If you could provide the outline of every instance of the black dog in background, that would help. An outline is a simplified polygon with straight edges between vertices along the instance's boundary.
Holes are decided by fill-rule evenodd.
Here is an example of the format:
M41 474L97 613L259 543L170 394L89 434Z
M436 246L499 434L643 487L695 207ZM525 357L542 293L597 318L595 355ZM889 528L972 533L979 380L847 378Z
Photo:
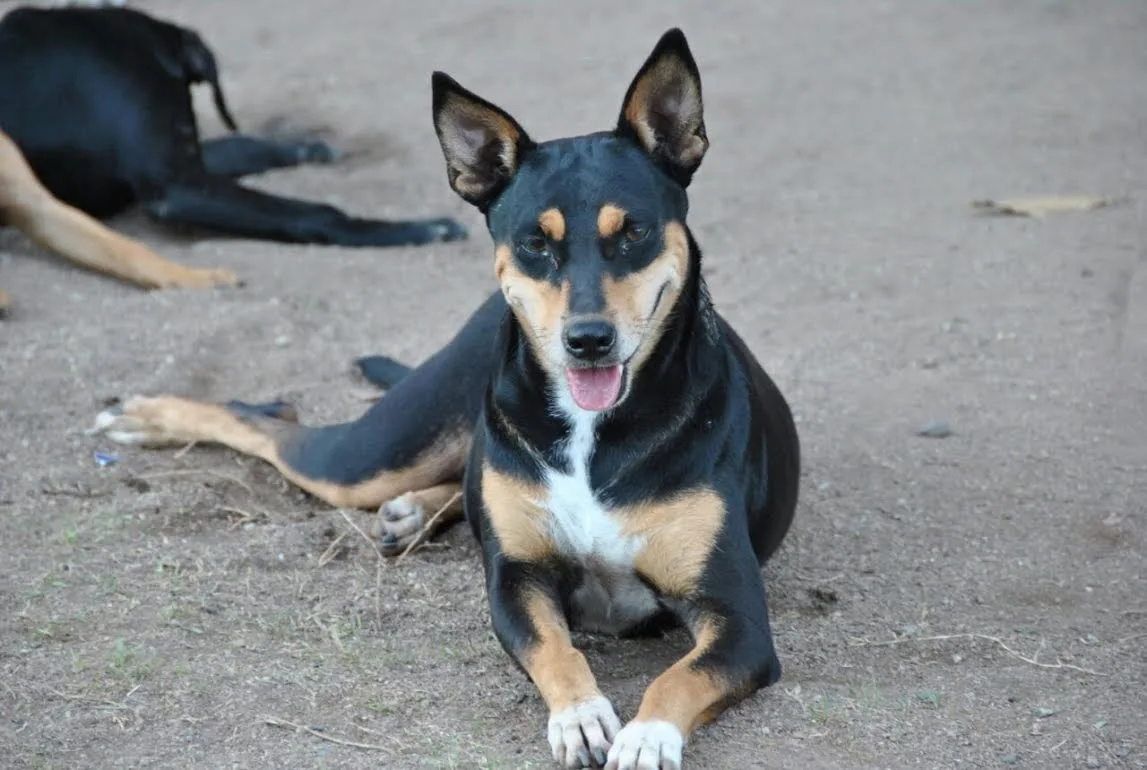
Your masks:
M322 142L276 142L238 134L200 142L190 90L195 83L209 83L222 120L233 132L237 130L219 83L214 55L196 32L127 8L97 7L19 8L0 18L0 129L14 141L41 182L58 199L98 218L110 217L139 202L153 219L243 237L291 243L317 243L348 246L397 246L466 238L466 229L450 218L388 222L352 217L332 206L271 195L238 184L237 177L309 162L331 162L335 154Z

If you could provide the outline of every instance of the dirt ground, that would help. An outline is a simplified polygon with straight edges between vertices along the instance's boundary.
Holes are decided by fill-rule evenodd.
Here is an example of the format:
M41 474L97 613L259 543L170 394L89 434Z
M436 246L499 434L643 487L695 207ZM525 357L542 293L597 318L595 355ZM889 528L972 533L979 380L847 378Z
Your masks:
M787 547L764 571L785 677L699 732L686 750L687 768L1147 768L1147 91L1147 4L1140 2L873 0L866 2L611 3L373 2L306 3L161 0L140 6L197 27L215 48L237 119L252 130L278 122L321 130L351 153L342 164L268 174L259 185L381 216L456 214L474 229L469 242L414 249L344 250L174 236L131 214L113 223L182 262L237 268L250 283L240 291L143 293L40 255L14 232L0 234L0 282L16 305L0 332L0 766L26 768L550 768L543 704L491 635L476 549L462 527L399 564L383 563L358 531L370 516L329 510L288 486L260 463L203 447L184 453L116 449L81 432L109 397L166 391L206 398L295 399L310 423L354 417L370 391L349 372L352 357L382 351L415 362L429 355L493 288L491 248L478 216L450 193L429 117L429 72L439 67L508 109L539 139L611 127L630 78L665 27L683 26L703 72L711 150L692 188L692 218L716 301L781 384L799 417L805 460L802 503ZM659 642L579 637L606 692L631 717L646 683L688 647L677 634ZM1034 219L977 216L969 202L991 196L1082 193L1129 198L1107 209ZM916 435L931 420L951 425L947 439ZM93 451L118 451L118 465L98 467ZM204 131L217 134L220 122L204 108Z

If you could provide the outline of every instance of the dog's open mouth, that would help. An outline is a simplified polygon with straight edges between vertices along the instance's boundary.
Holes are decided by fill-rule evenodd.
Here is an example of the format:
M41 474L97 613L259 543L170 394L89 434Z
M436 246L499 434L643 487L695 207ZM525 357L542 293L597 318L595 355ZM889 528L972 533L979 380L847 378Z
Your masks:
M616 405L622 390L624 366L619 363L611 366L576 368L571 367L566 369L567 380L573 400L580 408L589 411L604 411Z

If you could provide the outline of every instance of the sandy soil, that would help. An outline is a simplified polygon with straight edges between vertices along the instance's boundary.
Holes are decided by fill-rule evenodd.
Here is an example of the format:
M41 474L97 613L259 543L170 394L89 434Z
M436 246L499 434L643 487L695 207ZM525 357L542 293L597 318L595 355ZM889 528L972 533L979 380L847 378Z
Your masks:
M380 216L457 214L476 231L472 241L419 249L357 251L180 237L128 215L114 224L182 262L238 268L250 283L236 291L143 293L45 258L11 231L0 235L0 282L16 304L0 333L0 762L7 767L323 768L549 768L543 703L497 645L489 628L476 551L461 528L400 564L383 564L357 531L370 517L330 511L289 487L264 466L225 451L121 452L118 465L101 469L82 430L108 397L169 391L203 397L296 398L309 422L350 418L363 409L364 386L347 369L353 356L382 351L416 362L430 354L493 287L490 247L478 217L449 192L429 117L429 71L439 67L512 111L538 138L610 127L629 79L665 27L683 25L703 70L711 151L693 187L692 217L716 300L782 385L799 415L807 463L802 504L791 540L765 572L785 677L697 734L685 757L691 768L1147 767L1147 207L1147 4L1135 2L880 0L861 2L654 3L341 2L320 13L315 3L162 1L141 5L199 28L216 49L238 120L252 129L277 121L323 130L354 155L337 166L274 173L259 184ZM608 694L631 716L648 681L687 647L676 635L659 643L580 638ZM968 203L989 196L1080 193L1130 197L1118 207L1035 219L977 217ZM915 435L927 420L947 420L954 434L942 440ZM267 721L280 720L374 748L350 747ZM204 109L208 134L220 123Z

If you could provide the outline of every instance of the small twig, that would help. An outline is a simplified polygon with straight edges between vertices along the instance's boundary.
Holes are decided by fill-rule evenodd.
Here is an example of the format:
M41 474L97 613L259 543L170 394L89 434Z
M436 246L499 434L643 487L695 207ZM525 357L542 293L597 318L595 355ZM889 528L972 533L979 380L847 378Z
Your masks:
M339 512L351 527L355 529L375 552L380 560L384 560L385 558L374 542L365 532L349 515L345 510L339 508Z
M51 688L47 688L49 692L65 700L76 702L83 702L104 707L109 707L118 710L131 711L130 707L121 702L119 703L106 699L65 693ZM137 690L138 686L129 691L124 697L124 700Z
M250 512L244 509L231 506L221 506L219 510L228 513L237 514L240 518L232 523L229 527L229 532L245 524L257 521L261 518L268 519L270 518L266 512L262 511L255 513Z
M461 497L461 492L456 492L424 525L417 535L395 561L396 565L400 565L413 550L424 542L430 535L436 522L445 512L453 504Z
M189 451L195 447L199 443L196 441L191 441L183 447L174 453L173 457L178 460L185 456Z
M182 470L176 470L143 474L134 477L143 480L150 480L167 477L194 475L210 475L234 483L250 493L255 494L254 489L244 481L238 478L222 472L209 469L184 469Z
M349 532L345 531L332 541L318 559L318 565L320 568L324 567L336 558L338 547Z
M73 497L83 499L90 499L110 497L112 493L106 490L100 491L79 488L53 487L42 487L40 491L47 496L60 496Z
M864 638L855 638L849 641L854 646L870 646L877 647L901 645L899 644L966 639L989 641L997 645L1012 657L1034 666L1050 669L1068 669L1096 676L1107 676L1107 674L1060 661L1053 663L1042 662L1035 658L1025 656L999 638L984 634L972 633L961 633L959 634L926 636L922 637L912 637L874 642Z
M357 742L329 735L309 727L288 721L270 717L264 717L263 721L266 725L289 729L293 729L307 733L322 740L340 745L367 750L390 752L389 748L377 745Z

